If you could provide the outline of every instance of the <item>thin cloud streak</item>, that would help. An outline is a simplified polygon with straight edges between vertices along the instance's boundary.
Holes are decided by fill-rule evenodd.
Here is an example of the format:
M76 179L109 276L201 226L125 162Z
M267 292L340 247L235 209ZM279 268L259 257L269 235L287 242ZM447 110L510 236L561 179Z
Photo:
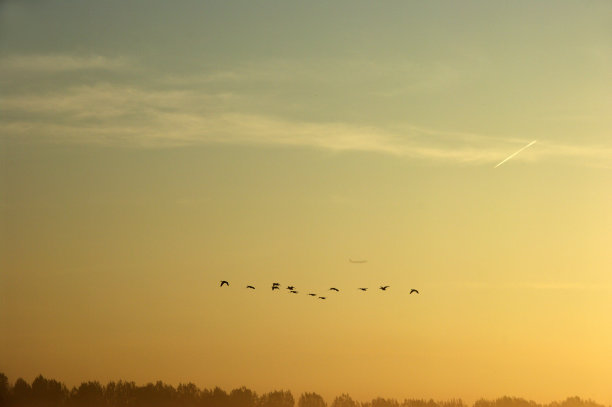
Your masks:
M66 54L56 54L44 55L36 54L34 55L16 55L0 58L0 72L6 73L27 71L25 72L49 73L70 71L89 70L93 69L102 70L124 70L129 68L133 65L128 59L123 57L117 58L112 58L99 55L82 56L78 56Z
M503 160L494 167L495 168L499 167L501 165L507 161L514 157L521 152L537 142L537 140L534 140L528 144L512 154Z
M335 151L364 151L454 164L483 164L499 162L516 143L527 143L523 137L479 134L428 128L407 123L395 123L385 127L355 123L295 120L285 117L254 112L259 102L254 97L222 89L214 92L187 84L197 78L187 77L183 87L166 87L178 78L165 75L151 83L125 86L99 81L89 84L69 84L50 92L40 93L13 92L5 94L2 100L3 117L0 121L1 137L42 137L53 143L76 143L153 148L221 143L230 144L296 146ZM33 77L47 73L98 69L128 72L135 67L128 59L99 56L49 55L17 56L0 58L0 71L29 71ZM517 159L532 161L557 157L580 159L591 165L596 158L604 169L612 159L612 146L578 146L544 141L537 149L521 155ZM248 68L245 72L237 71L219 72L204 76L205 81L246 80L254 74ZM515 156L517 152L498 165Z
M77 86L52 94L21 95L7 96L2 102L4 111L15 115L35 115L37 120L3 120L0 127L5 136L22 137L38 134L52 142L65 142L154 148L219 143L256 145L261 144L311 147L337 151L364 151L446 162L482 164L496 162L518 139L439 130L407 125L391 129L347 123L295 121L261 114L232 112L230 106L239 96L229 93L207 93L184 90L149 90L133 87L121 87L108 84L91 86ZM584 146L560 145L548 142L541 145L537 152L532 151L525 157L532 160L549 157L612 158L612 148L603 146L592 147Z

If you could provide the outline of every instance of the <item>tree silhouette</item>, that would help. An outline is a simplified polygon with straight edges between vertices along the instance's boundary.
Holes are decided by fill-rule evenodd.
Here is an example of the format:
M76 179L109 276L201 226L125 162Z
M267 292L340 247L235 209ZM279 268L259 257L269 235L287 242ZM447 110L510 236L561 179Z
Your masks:
M493 401L479 400L474 403L474 407L537 407L537 405L534 401L530 401L520 398L509 397L505 397L499 398Z
M223 390L216 386L213 390L203 390L200 397L201 403L200 405L206 407L229 407L229 397L227 393Z
M332 403L331 407L359 407L359 403L358 403L351 398L348 394L343 394L337 397L336 397Z
M117 407L129 407L137 405L137 390L134 382L118 381L120 382L111 382L106 385L104 393L106 402L108 406Z
M0 373L0 406L3 406L8 405L9 399L9 390L10 390L7 376L2 373Z
M323 398L319 394L313 393L303 393L300 397L298 403L298 407L327 407L326 403Z
M104 392L104 388L96 381L92 382L83 382L78 388L74 388L71 392L69 401L69 405L78 406L89 405L87 406L98 407L106 406L107 404Z
M30 386L23 378L18 378L15 383L12 390L12 395L11 400L12 404L26 406L31 404L32 400L32 391Z
M591 400L583 400L579 397L575 396L573 397L569 397L565 400L559 403L558 402L554 402L550 404L546 407L604 407L604 406L595 402Z
M452 400L438 402L437 405L440 407L466 407L462 400L460 399L450 399ZM431 401L435 404L436 404L432 399Z
M405 399L402 403L401 407L466 407L461 399L452 399L448 401L443 401L437 402L431 399L430 400L418 399Z
M166 385L162 381L158 381L154 384L149 382L145 387L138 388L138 401L140 405L152 407L172 406L175 399L176 391L172 386Z
M192 383L186 384L179 384L177 388L177 405L183 407L195 407L199 405L200 391L196 385Z
M258 397L256 393L247 388L243 386L243 387L236 389L232 390L229 395L229 407L252 407L257 405L258 401Z
M201 390L193 383L179 385L175 388L160 381L142 386L138 386L133 382L110 382L105 386L97 382L84 382L70 391L60 381L45 379L41 374L34 379L31 385L21 378L17 379L12 387L6 375L0 372L0 407L294 407L295 401L290 391L272 391L260 397L253 391L245 387L234 389L229 394L219 387ZM467 407L459 398L446 401L440 401L417 399L406 399L401 403L394 399L375 398L369 402L361 403L354 400L347 394L342 394L334 399L330 407ZM472 407L606 407L591 400L584 400L578 397L570 397L560 402L541 404L520 398L510 397L504 397L493 400L477 400ZM302 393L296 407L327 407L325 400L317 393Z
M66 387L61 383L55 380L50 380L46 379L41 375L40 375L33 380L31 387L33 401L39 406L59 406L67 399L68 391Z
M386 399L378 397L378 398L373 399L371 402L371 407L399 407L399 404L397 400L393 399Z
M259 407L294 407L295 402L293 397L290 391L274 391L269 393L264 394L260 399Z

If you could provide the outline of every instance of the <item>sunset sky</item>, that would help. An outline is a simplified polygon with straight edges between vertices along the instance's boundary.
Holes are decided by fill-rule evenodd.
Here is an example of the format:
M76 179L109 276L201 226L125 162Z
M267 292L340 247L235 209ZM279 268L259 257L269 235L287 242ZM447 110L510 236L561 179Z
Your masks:
M612 2L608 1L195 1L128 0L86 1L22 1L0 1L0 370L12 381L42 374L71 386L86 380L193 382L202 387L248 387L260 393L278 389L318 392L330 400L344 392L361 401L376 397L445 399L514 396L546 402L576 395L612 405ZM297 287L299 295L269 290L275 281ZM534 140L538 141L498 167L498 163ZM325 302L305 295L309 291L328 296Z

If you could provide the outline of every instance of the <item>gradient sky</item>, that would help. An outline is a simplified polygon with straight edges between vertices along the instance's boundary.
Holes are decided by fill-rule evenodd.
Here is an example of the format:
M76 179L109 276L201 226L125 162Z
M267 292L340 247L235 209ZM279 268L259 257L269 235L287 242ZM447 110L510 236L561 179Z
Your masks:
M608 1L388 1L384 2L346 1L9 1L0 2L0 222L0 370L13 380L42 374L74 385L84 380L191 381L202 387L248 387L260 392L281 389L319 392L329 399L345 391L361 401L375 396L477 399L512 395L544 402L576 395L612 404L612 392L612 4ZM269 291L272 281L298 286L300 296ZM535 139L536 143L496 169L494 165ZM330 294L325 302L303 295L307 291ZM383 283L392 286L386 294L374 289ZM230 288L218 288L220 279L230 280ZM343 290L333 296L326 290L333 285ZM348 258L369 260L364 264L349 264ZM420 289L420 296L407 296L411 287Z

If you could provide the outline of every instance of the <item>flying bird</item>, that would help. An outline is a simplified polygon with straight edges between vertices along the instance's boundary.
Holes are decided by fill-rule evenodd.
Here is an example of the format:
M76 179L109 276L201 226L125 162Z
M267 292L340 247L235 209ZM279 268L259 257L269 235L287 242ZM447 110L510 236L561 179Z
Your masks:
M274 282L276 283L271 284L274 286L278 286L281 284Z
M299 292L295 290L290 290L290 293L296 294Z
M279 287L274 285L272 286L272 290L279 290Z
M293 286L287 286L287 289L289 290L293 290L296 288Z
M251 289L255 289L255 287L250 285L247 285L246 288Z
M222 280L220 284L220 287L224 287L222 286L225 285L229 286L229 283L227 281L223 280Z
M312 297L316 296L316 293L310 293L307 295L312 296L314 296Z
M318 298L324 300L327 298L322 296L320 297Z
M339 292L339 289L338 289L334 287L333 287L328 290L332 290L338 292Z
M419 291L415 289L411 289L410 294L417 293L415 294L419 294Z
M360 264L367 263L367 260L353 260L350 258L349 257L349 262L351 263Z
M494 168L496 168L503 164L505 162L512 158L527 148L536 143L537 140L534 140L514 153L509 156L496 165Z
M388 286L380 286L379 288L384 291L391 286L386 285Z
M368 288L357 288L360 290L365 292L365 290L366 292Z

